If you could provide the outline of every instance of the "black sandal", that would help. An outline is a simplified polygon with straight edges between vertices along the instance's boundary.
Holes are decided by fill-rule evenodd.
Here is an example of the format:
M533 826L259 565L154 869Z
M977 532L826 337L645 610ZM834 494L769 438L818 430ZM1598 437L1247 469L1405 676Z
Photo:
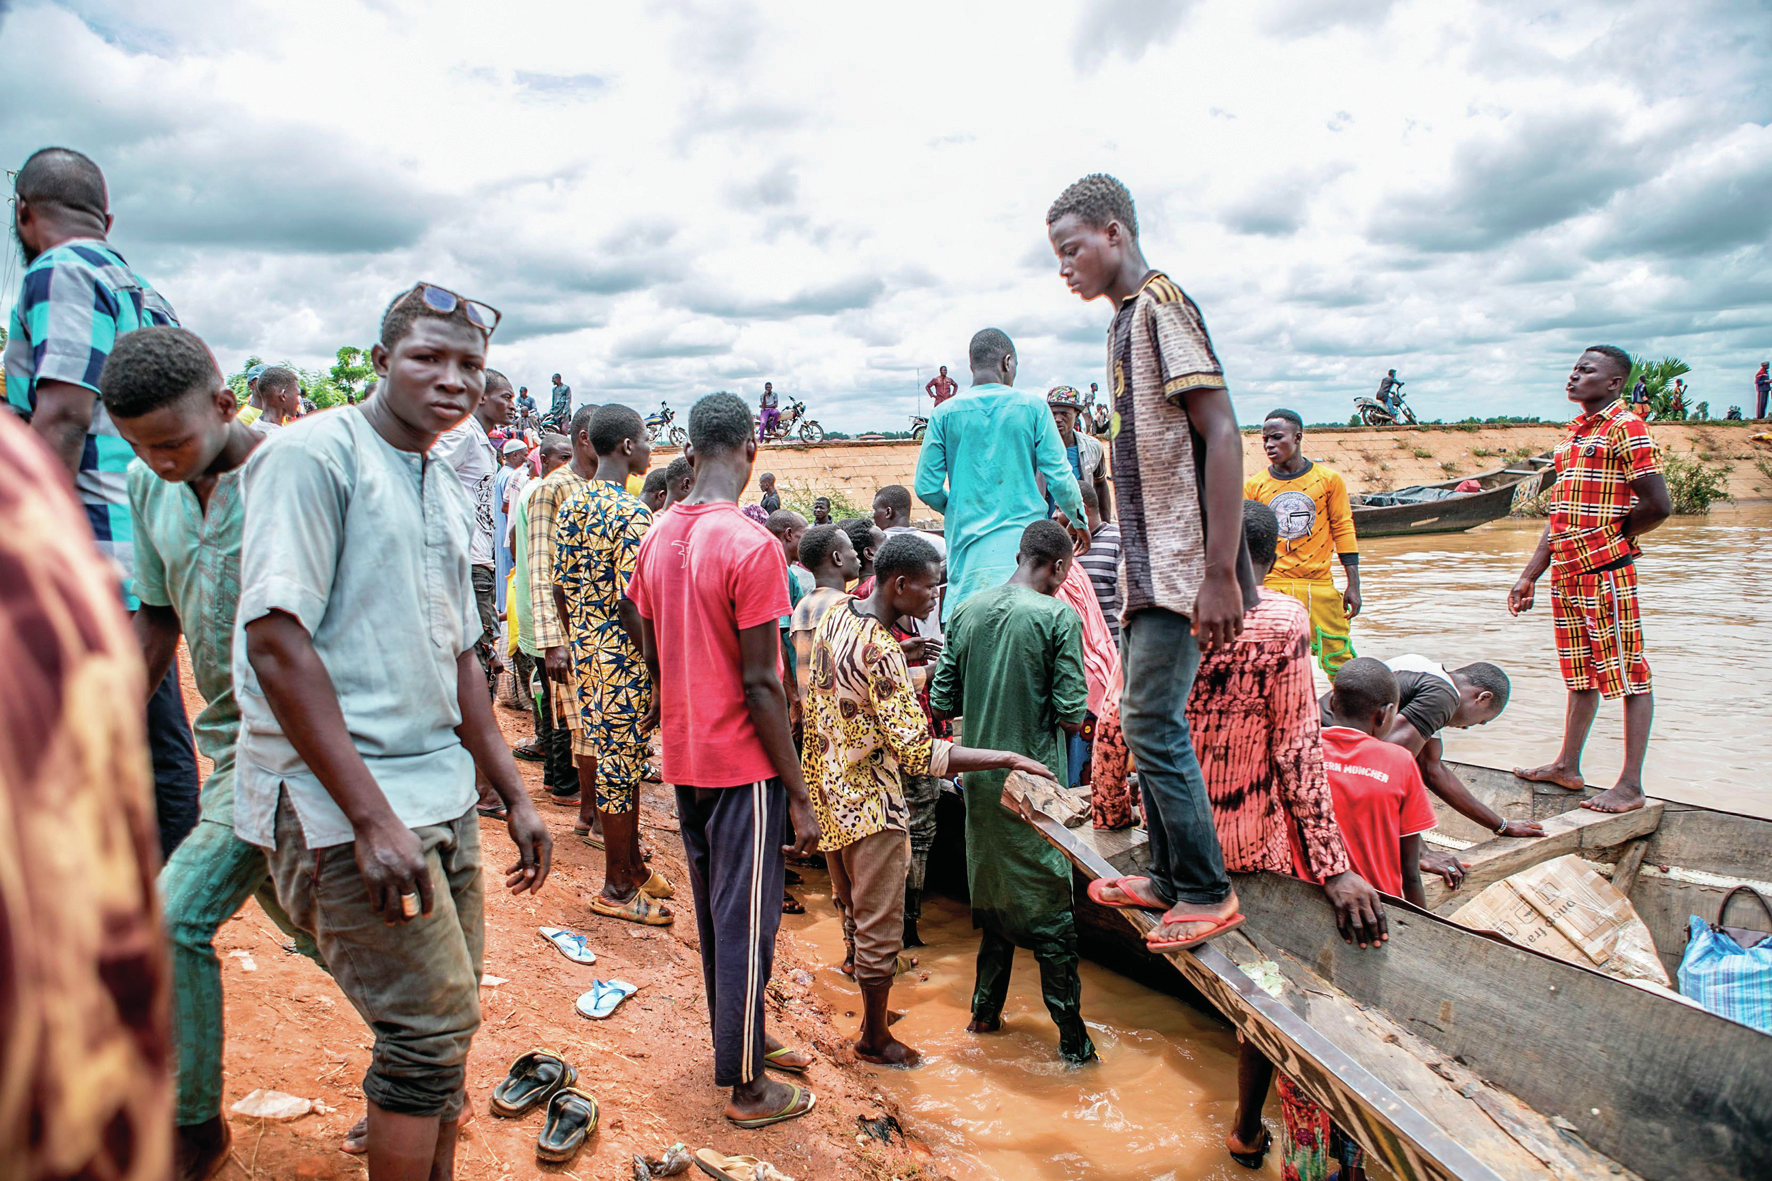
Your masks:
M504 1118L519 1118L548 1101L562 1088L571 1086L577 1080L578 1072L559 1055L549 1050L537 1048L520 1055L512 1064L506 1076L491 1092L489 1107L492 1114Z
M558 1163L570 1160L598 1126L599 1106L593 1095L568 1086L555 1094L549 1102L545 1125L537 1137L536 1156L543 1161Z
M1272 1135L1264 1126L1259 1144L1255 1150L1250 1152L1244 1152L1228 1151L1231 1158L1241 1166L1251 1169L1260 1169L1263 1165L1265 1157L1272 1144Z

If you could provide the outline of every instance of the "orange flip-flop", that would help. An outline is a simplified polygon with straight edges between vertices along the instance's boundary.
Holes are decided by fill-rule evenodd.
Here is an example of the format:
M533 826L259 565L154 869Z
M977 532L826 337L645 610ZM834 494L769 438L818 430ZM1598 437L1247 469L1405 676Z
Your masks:
M1167 909L1159 906L1152 906L1138 900L1135 896L1124 890L1122 883L1129 881L1149 881L1148 878L1132 876L1131 877L1101 878L1091 880L1086 887L1086 894L1092 900L1101 905L1114 908L1156 910ZM1105 893L1110 890L1118 891L1118 896L1112 898Z
M1172 921L1181 922L1196 922L1215 921L1215 925L1204 932L1186 939L1170 940L1146 939L1147 948L1154 952L1163 953L1190 949L1243 924L1244 916L1240 912L1221 920L1215 920L1214 916L1204 915L1194 917L1184 916Z

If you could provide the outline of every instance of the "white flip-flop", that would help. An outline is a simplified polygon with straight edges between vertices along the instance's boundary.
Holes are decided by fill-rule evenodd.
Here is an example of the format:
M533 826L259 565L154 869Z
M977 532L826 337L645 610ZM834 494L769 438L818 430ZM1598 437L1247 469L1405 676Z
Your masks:
M575 1008L582 1016L597 1020L606 1019L630 996L639 991L636 985L620 980L594 981L591 989L577 998Z
M538 934L559 950L561 954L573 962L584 966L596 963L596 954L590 950L585 936L571 930L554 927L538 927Z

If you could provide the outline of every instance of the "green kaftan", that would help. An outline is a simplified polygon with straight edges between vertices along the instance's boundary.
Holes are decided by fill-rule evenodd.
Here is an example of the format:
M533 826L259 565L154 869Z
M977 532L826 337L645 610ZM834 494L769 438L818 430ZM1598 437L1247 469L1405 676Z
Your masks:
M957 609L946 626L945 647L932 682L931 706L962 717L962 736L965 746L1017 751L1060 773L1065 766L1066 746L1059 722L1081 722L1086 714L1087 694L1079 615L1065 603L1017 585L1008 584L976 593ZM975 926L988 927L1024 947L1052 933L1057 919L1068 931L1072 901L1070 863L1033 828L1000 805L1006 771L972 772L964 776L967 823L968 876Z

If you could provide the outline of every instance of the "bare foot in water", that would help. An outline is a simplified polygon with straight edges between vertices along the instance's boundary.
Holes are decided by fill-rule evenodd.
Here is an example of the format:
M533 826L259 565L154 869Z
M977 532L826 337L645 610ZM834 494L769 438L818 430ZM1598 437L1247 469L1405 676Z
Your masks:
M1560 763L1553 763L1533 768L1514 768L1514 774L1519 778L1533 782L1549 783L1575 791L1581 791L1586 787L1579 767L1567 767Z
M1002 1027L1002 1021L1000 1016L988 1019L980 1019L975 1017L966 1027L968 1032L975 1033L995 1033L1000 1031Z
M1621 781L1611 788L1583 802L1582 807L1602 813L1623 813L1641 809L1646 802L1640 783Z
M922 1059L920 1052L887 1034L885 1043L878 1047L870 1047L858 1041L855 1046L857 1058L871 1063L909 1069L921 1065Z

